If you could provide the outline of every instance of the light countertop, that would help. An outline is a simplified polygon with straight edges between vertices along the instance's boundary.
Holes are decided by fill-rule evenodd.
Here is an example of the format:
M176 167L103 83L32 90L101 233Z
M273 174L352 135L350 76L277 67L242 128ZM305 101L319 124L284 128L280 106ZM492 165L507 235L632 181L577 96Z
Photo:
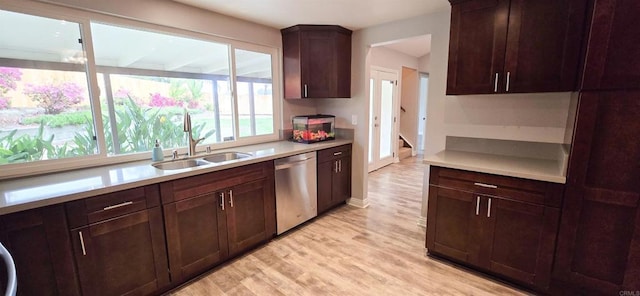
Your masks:
M50 174L4 180L0 181L0 215L71 201L98 195L167 181L235 167L271 160L352 143L352 140L334 140L310 144L304 144L287 141L279 141L211 151L217 153L231 151L250 153L252 157L214 164L176 170L162 170L153 168L151 160L140 161L75 170Z
M530 179L565 184L566 178L563 160L556 160L529 158L480 153L449 150L444 150L433 155L425 156L424 163L431 165L449 168L480 172L499 175Z

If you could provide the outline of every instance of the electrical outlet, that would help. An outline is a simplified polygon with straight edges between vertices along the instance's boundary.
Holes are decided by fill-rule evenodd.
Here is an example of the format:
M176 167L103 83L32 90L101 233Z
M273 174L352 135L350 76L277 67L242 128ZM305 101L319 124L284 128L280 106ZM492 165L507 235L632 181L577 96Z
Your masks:
M352 125L357 125L357 115L353 114L355 115L352 115L352 119L351 121Z

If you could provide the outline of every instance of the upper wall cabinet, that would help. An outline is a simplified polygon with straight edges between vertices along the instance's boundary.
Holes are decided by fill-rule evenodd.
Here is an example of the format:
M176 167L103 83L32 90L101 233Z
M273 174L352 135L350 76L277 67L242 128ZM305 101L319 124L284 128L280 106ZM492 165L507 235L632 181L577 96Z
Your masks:
M538 0L534 1L516 0L450 0L452 6L447 91L448 95L571 91L575 90L580 61L587 1L581 0Z
M283 45L284 69L284 97L288 99L311 98L350 98L351 66L351 31L339 26L319 25L298 25L281 30Z
M597 0L595 6L591 27L582 90L601 90L636 89L640 88L640 54L640 23L637 18L640 14L640 1L607 0Z

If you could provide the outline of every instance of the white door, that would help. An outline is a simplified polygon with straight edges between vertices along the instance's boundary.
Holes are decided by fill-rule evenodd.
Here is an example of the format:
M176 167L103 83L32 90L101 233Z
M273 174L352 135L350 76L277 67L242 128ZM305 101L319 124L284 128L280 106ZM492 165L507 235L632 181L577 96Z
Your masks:
M372 70L370 76L370 109L369 132L369 172L381 168L394 162L396 151L398 147L398 138L396 129L397 83L397 73L389 72L378 70Z

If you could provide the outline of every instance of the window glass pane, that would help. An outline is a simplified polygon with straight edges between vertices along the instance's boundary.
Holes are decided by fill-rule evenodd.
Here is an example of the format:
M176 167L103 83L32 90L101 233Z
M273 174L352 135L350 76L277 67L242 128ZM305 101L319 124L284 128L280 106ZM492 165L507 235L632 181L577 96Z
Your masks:
M273 134L274 130L272 83L271 55L252 51L236 49L235 52L236 58L236 62L238 102L238 110L240 137Z
M227 116L232 116L229 83L229 62L228 45L165 34L92 23L92 32L98 72L103 75L105 90L102 100L105 120L105 131L109 154L121 154L150 151L154 145L155 139L159 139L163 148L168 149L187 146L183 125L183 113L185 109L192 115L193 137L205 137L204 144L222 142L226 136L233 138L233 128L228 129L225 122Z
M87 78L85 52L83 48L80 24L68 21L28 15L0 10L0 29L0 45L0 164L23 162L91 155L98 153Z

